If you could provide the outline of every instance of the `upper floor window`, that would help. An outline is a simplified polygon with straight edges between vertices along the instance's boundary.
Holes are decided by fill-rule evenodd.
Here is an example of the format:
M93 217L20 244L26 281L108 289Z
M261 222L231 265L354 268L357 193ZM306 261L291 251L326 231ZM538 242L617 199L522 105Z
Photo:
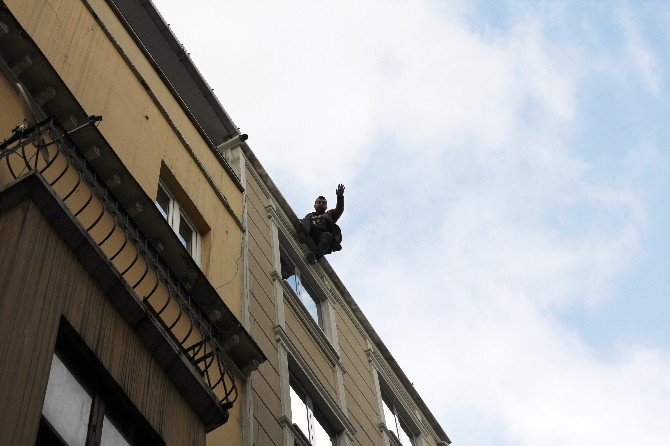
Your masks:
M312 317L323 330L324 324L322 306L322 302L309 291L309 288L303 281L302 273L286 255L282 251L281 258L282 278L286 281L300 299Z
M397 408L398 406L391 401L386 394L382 393L382 398L384 414L384 422L388 430L393 433L402 446L410 446L414 445L413 436L410 431L399 412Z
M179 203L164 185L165 184L159 183L156 204L164 217L177 235L182 244L197 263L200 264L201 246L201 237L182 209Z
M313 400L293 378L290 378L290 387L291 420L312 446L333 446L335 443L335 438L334 431L314 404Z

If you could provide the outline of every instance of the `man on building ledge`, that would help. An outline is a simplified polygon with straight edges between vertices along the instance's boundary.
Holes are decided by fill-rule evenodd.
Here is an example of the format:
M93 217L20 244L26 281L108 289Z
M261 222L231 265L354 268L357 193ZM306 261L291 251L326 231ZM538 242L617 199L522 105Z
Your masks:
M299 238L303 240L306 235L309 235L316 245L315 249L307 255L307 260L310 264L314 264L323 256L332 252L341 250L342 233L340 228L336 223L342 214L344 209L344 185L339 184L336 190L337 203L335 209L327 210L327 200L323 195L316 198L314 206L315 212L308 213L301 221L302 225L297 229Z

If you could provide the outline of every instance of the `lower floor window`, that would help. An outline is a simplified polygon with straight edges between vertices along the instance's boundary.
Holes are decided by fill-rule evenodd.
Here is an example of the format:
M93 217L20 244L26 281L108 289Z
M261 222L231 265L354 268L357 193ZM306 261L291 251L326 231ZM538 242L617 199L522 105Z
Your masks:
M41 435L48 435L62 444L70 446L80 445L85 446L93 445L110 446L131 446L105 413L105 405L99 395L90 393L82 386L57 355L53 355L52 363L42 414L44 418L41 427Z
M414 443L412 439L412 435L406 424L398 413L397 406L390 402L389 398L382 394L382 398L384 414L384 421L388 430L392 432L403 446L412 446Z
M333 430L322 415L320 411L316 408L312 399L302 388L297 382L291 379L290 384L291 417L294 424L311 444L315 446L331 446L335 444Z
M56 352L52 357L39 427L35 445L63 446L164 446L164 441L135 406L122 389L66 319L62 316L56 342Z

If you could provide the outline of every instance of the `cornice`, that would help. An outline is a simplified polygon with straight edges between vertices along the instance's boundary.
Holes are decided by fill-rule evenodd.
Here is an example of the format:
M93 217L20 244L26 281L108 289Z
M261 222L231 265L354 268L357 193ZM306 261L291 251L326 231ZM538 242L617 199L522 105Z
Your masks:
M404 407L406 413L410 418L412 423L422 432L435 438L439 438L436 432L424 418L416 416L417 409L414 401L386 361L381 353L375 349L371 348L365 350L366 355L383 380L391 389L394 395Z
M274 220L277 224L279 227L281 223L283 227L288 225L288 221L285 216L279 213L276 208L273 204L269 204L265 206L266 212L268 213L268 217Z
M315 271L323 283L328 285L325 290L340 306L364 339L374 345L389 364L395 375L410 394L415 406L419 408L422 416L431 427L430 431L436 432L435 438L449 441L448 437L432 413L395 360L354 299L328 262L324 257L317 264L318 270L303 263L306 271ZM245 142L241 146L246 159L268 190L271 204L266 207L268 214L276 223L281 237L287 240L291 249L295 252L302 252L295 238L295 230L291 222L299 222L298 218L292 209L249 146Z
M262 179L252 164L250 164L247 158L243 156L244 164L246 169L251 175L266 198L270 198L271 196L270 192L266 186Z

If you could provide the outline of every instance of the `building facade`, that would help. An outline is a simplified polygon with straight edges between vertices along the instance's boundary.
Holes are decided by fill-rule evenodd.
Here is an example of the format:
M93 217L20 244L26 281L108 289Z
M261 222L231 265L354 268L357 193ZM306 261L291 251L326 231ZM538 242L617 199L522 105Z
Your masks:
M303 260L310 247L298 241L294 228L298 219L152 3L139 0L5 0L0 3L0 142L0 293L0 394L7 403L0 410L0 444L140 444L279 445L445 445L450 441L326 260L311 266Z

